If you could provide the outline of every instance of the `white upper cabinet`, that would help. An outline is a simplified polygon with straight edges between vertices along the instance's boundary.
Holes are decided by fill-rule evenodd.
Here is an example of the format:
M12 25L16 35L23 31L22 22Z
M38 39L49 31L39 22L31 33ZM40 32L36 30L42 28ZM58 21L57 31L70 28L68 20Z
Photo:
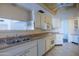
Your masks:
M41 16L39 12L38 11L35 15L35 28L41 28Z
M52 18L46 14L44 13L37 12L35 16L35 28L39 28L44 30L48 30L46 29L51 28L52 20Z

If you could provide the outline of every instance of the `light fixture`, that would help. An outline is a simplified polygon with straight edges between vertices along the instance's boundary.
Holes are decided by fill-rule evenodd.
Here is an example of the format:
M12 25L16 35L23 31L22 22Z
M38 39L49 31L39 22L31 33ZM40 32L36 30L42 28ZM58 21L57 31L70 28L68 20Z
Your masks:
M73 6L73 3L59 3L58 2L57 7L66 7Z

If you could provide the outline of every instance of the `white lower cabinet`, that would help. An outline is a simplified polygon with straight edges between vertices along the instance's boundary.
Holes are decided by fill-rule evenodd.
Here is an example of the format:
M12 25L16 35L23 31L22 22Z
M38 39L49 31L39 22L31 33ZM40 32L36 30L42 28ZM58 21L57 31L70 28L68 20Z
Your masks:
M51 33L49 34L47 34L49 35L44 38L46 41L46 47L45 51L47 52L49 50L53 47L54 43L54 41L53 43L54 39Z
M38 54L36 55L41 56L45 53L45 39L38 39L37 49L38 53L37 51Z
M37 56L37 40L35 40L33 41L24 43L24 44L17 45L12 47L1 50L0 51L0 56Z
M59 45L57 44L63 44L63 36L64 38L63 34L56 34L56 37L55 44Z
M47 37L43 37L39 39L33 41L27 42L23 44L18 45L8 48L1 50L0 51L0 56L41 56L51 48L51 41L52 37L50 36L45 36Z
M30 48L28 54L27 52L26 56L37 56L37 47L32 47L34 48Z
M34 41L29 43L29 47L28 45L24 51L23 50L20 56L37 56L37 40Z
M74 35L73 38L72 42L79 44L79 36L78 35Z
M24 55L23 53L22 56L37 56L37 46L30 48L24 51Z
M50 39L46 39L46 53L51 47L51 40Z

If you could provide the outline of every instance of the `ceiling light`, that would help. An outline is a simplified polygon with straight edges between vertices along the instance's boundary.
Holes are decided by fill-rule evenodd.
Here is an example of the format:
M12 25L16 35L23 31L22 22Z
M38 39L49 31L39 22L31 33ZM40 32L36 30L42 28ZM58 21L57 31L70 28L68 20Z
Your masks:
M58 2L57 7L66 7L73 6L73 3L59 3Z

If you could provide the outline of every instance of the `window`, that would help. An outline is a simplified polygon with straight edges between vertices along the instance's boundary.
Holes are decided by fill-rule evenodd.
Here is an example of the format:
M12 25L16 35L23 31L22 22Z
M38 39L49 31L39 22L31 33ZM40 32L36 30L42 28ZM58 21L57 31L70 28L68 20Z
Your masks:
M0 18L0 30L34 30L34 28L33 21L24 21L12 20L8 19Z
M11 28L10 26L11 30L26 30L26 22L19 21L17 22L11 22Z

